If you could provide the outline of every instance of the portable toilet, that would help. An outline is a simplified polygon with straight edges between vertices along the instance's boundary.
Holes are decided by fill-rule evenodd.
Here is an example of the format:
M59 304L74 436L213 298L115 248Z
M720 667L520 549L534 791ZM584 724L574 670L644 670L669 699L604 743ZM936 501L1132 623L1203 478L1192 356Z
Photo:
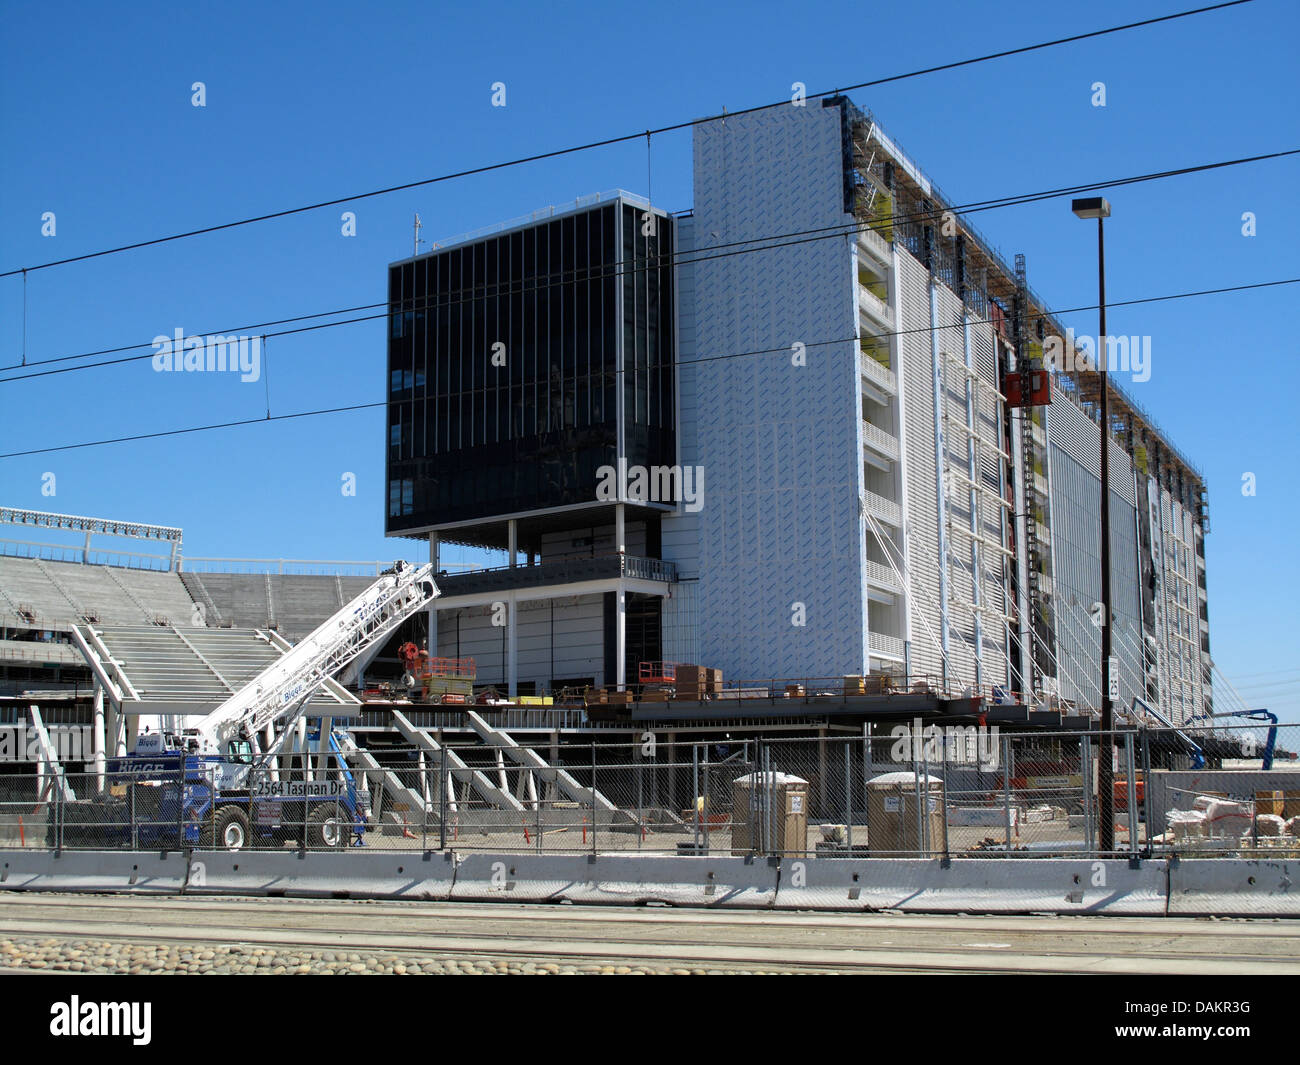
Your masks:
M790 774L775 771L751 773L733 780L732 855L746 855L756 851L760 853L804 853L808 848L807 836L808 814L808 781Z
M871 855L914 855L938 849L942 844L943 822L942 782L940 778L907 771L897 771L876 776L867 782L867 803L868 843Z

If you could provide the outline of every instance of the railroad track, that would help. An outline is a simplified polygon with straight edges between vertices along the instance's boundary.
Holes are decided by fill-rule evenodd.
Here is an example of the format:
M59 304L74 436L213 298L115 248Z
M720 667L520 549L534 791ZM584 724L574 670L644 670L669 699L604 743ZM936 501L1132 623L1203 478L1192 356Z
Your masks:
M1300 922L1116 917L994 917L697 910L660 907L618 908L547 905L425 903L233 898L58 895L35 893L0 895L0 939L94 940L138 944L201 946L237 944L253 948L344 951L436 959L512 959L580 965L628 965L792 972L967 972L1211 974L1300 973Z

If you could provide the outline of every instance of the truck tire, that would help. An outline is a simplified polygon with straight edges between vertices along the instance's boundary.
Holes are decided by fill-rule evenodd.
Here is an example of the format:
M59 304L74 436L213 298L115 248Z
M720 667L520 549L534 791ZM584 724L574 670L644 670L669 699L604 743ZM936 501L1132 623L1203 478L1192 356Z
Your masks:
M331 803L322 803L313 808L307 817L306 834L306 849L342 849L347 847L352 833L351 820L344 808Z
M251 842L251 829L247 814L241 807L234 805L226 805L217 808L212 818L205 820L200 830L200 848L209 850L216 849L239 851L249 846Z

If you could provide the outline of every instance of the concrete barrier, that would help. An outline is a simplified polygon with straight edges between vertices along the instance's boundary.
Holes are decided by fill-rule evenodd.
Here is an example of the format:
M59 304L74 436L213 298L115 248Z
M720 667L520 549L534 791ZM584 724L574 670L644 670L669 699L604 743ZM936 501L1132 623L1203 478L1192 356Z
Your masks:
M311 897L362 897L482 901L562 901L622 905L656 902L684 906L843 910L898 910L921 912L1171 914L1187 915L1300 916L1300 863L1293 860L1202 859L1140 862L1088 859L956 859L952 860L815 858L772 860L725 856L619 855L549 855L490 853L349 851L345 852L196 851L188 856L176 853L65 850L60 854L28 848L0 850L0 891L39 891L277 895Z
M1167 867L1163 861L1147 861L1134 868L1125 860L1059 859L955 859L950 862L922 859L812 859L783 859L775 906L782 908L860 910L895 909L914 912L1051 913L1104 913L1124 915L1159 915L1166 912Z
M451 892L451 899L466 901L560 901L586 874L587 856L536 855L484 852L455 852L455 877Z
M601 855L586 858L585 880L577 881L564 891L564 897L574 902L626 905L654 902L697 907L723 906L753 908L771 908L776 902L779 863L775 859L736 857L686 857Z
M317 852L197 851L192 852L185 889L185 894L244 894L296 897L379 897L441 901L450 898L455 866L450 852Z
M1290 860L1195 858L1170 862L1168 914L1175 915L1300 916L1300 861Z
M157 852L99 851L63 851L56 856L54 852L24 849L0 851L0 890L81 892L178 893L184 886L187 873L186 857L180 853L161 855Z

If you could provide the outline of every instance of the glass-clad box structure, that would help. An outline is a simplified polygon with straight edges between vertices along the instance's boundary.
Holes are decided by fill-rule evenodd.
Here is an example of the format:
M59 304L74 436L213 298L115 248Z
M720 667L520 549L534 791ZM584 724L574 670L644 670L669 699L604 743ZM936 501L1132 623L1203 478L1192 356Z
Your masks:
M675 463L673 221L621 195L393 264L389 267L387 533L407 536L456 527L454 539L496 547L499 537L485 529L482 538L472 531L477 523L607 505L597 495L601 468Z

